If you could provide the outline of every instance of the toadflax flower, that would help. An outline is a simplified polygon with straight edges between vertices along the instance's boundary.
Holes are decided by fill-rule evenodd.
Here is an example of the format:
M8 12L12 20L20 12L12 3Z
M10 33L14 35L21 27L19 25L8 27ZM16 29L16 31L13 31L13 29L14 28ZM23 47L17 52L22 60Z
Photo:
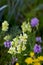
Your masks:
M42 42L41 37L36 37L36 42L40 42L41 43Z
M39 23L39 20L35 17L36 18L32 18L31 21L31 25L32 27L36 27Z
M7 31L8 29L9 24L7 23L9 22L5 21L2 23L2 31Z
M4 44L5 47L10 48L11 46L11 41L5 41Z
M21 27L23 32L28 32L26 31L31 32L31 26L29 22L28 23L24 22L23 23Z
M36 53L40 53L41 51L41 46L37 44L35 44L34 49L35 54Z

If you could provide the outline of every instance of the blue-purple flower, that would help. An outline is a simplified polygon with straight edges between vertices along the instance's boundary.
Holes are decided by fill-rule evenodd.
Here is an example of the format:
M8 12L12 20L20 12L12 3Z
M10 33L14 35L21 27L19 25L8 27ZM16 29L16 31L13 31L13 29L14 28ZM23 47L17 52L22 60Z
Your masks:
M31 25L32 27L36 27L39 23L39 20L35 17L36 18L32 18L31 21Z
M40 45L36 44L35 43L34 50L35 53L40 53L42 48L41 47Z
M10 48L11 46L11 41L5 41L4 44L5 47Z
M42 40L41 37L36 37L36 42L40 42L41 44Z

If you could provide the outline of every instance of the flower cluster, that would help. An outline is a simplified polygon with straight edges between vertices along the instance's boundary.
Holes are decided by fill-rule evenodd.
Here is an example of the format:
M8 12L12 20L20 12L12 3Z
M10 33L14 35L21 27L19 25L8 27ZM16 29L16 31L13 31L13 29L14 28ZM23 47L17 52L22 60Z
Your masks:
M34 50L35 53L40 53L42 49L40 45L36 44L35 43Z
M11 53L15 53L13 54L20 53L26 49L27 36L27 34L22 34L24 35L20 34L20 36L17 36L17 37L13 39L12 44L12 45L9 50L8 52Z
M43 56L40 56L36 58L35 55L35 53L34 52L30 52L30 57L27 57L25 60L26 63L30 65L30 64L35 65L41 65L41 62L43 62Z
M21 25L22 28L23 33L24 32L28 32L26 31L31 32L31 26L29 22L28 23L24 22L23 22L22 27Z
M25 61L29 65L29 64L32 64L32 65L41 65L41 62L43 62L43 56L40 55L40 56L37 57L35 55L38 54L42 52L42 48L40 43L42 43L42 40L40 36L38 36L36 37L36 35L33 35L34 34L34 31L31 30L34 29L34 26L36 30L36 27L38 26L39 22L38 18L35 17L35 18L32 18L30 23L29 22L23 22L23 23L21 27L22 28L22 33L19 36L18 35L15 38L14 37L12 41L9 41L11 37L10 35L8 35L4 37L4 40L7 40L4 42L4 46L10 49L8 50L8 53L12 54L12 55L17 55L17 54L25 55L25 54L28 55L28 54L30 51L34 51L30 53L29 57L26 58ZM9 24L7 23L7 21L5 21L2 23L2 29L3 31L7 31L8 30L8 26ZM19 65L19 63L16 63L16 65ZM33 36L34 36L35 40L33 39ZM21 52L23 52L23 54ZM28 47L29 47L29 50ZM36 41L34 42L34 41ZM29 52L27 53L27 52ZM13 60L14 61L14 59ZM33 35L33 36L32 36ZM18 62L18 61L17 62Z
M36 18L32 18L31 21L31 25L32 27L36 27L39 23L39 20Z

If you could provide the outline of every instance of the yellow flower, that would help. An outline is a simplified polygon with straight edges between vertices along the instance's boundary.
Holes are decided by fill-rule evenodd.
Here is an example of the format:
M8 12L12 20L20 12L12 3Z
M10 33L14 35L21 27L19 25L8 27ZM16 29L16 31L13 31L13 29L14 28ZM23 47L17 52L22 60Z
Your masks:
M42 65L38 62L37 62L32 65Z
M2 31L7 31L8 29L9 24L7 23L9 22L5 21L2 23Z
M33 60L30 56L29 58L26 58L25 61L27 64L32 64Z
M40 56L38 57L39 61L43 61L43 56Z
M16 65L19 65L19 63L16 63Z
M31 52L30 55L32 58L34 56L34 52Z
M39 63L39 59L35 58L34 60L33 58L33 62L37 63L38 61Z

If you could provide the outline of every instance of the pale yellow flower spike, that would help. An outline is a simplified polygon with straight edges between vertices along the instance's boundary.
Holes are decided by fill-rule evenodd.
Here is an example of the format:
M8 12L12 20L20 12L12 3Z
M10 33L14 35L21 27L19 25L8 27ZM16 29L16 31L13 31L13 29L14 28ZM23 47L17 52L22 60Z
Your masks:
M2 31L7 31L8 29L9 24L7 23L9 22L5 21L2 23Z

